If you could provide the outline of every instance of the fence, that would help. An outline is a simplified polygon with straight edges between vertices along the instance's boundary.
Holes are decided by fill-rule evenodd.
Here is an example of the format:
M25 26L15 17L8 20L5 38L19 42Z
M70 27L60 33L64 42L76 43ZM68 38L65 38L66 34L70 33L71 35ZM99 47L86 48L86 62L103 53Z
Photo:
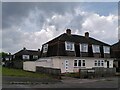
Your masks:
M90 78L97 77L101 77L114 76L116 72L116 68L94 68L90 69L79 69L79 72L80 78Z
M41 73L49 74L50 75L59 79L61 78L61 69L52 68L44 67L36 66L36 72Z

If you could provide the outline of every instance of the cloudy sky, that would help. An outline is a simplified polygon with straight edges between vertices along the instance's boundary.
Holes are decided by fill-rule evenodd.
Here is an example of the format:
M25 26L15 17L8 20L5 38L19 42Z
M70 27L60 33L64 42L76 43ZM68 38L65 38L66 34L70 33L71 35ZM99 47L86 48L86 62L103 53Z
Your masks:
M73 34L83 35L87 30L90 34L90 36L96 39L100 40L109 44L112 44L118 41L118 32L117 28L118 24L118 3L116 2L78 2L70 2L20 2L3 2L2 5L2 50L6 52L9 52L14 53L20 50L24 47L28 49L32 49L37 50L39 47L41 50L41 45L46 42L56 37L65 32L66 29L69 28L71 29Z

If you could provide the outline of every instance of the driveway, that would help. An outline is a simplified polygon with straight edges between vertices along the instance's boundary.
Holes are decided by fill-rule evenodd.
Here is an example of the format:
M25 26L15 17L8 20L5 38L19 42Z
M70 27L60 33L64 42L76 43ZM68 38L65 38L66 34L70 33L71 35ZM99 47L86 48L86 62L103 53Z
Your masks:
M68 77L62 77L62 80L58 81L60 80L55 80L43 79L33 78L29 78L13 77L3 77L3 88L28 88L34 90L34 88L118 88L118 78L120 81L120 78L116 77L105 78L95 79L80 79Z

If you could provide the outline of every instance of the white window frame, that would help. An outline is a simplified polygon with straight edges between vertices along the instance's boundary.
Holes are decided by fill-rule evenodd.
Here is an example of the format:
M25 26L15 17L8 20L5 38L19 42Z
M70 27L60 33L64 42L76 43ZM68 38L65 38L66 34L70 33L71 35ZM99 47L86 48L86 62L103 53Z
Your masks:
M33 59L38 59L38 55L33 55Z
M104 53L106 53L110 54L110 47L108 46L103 46Z
M65 45L66 52L67 51L75 51L74 48L74 43L72 42L67 42L66 40ZM68 48L69 47L71 48Z
M94 66L97 67L104 67L104 60L95 60L94 62Z
M100 45L92 45L93 54L94 53L100 53Z
M43 53L46 53L48 50L48 44L44 44L46 45L43 45Z
M86 61L83 59L75 59L74 62L74 67L84 67L86 66ZM77 65L75 66L75 61L77 61ZM79 65L79 62L81 62L81 65Z
M30 56L28 55L22 55L22 59L25 60L29 60L30 58Z
M80 43L80 52L88 52L88 44L84 43Z

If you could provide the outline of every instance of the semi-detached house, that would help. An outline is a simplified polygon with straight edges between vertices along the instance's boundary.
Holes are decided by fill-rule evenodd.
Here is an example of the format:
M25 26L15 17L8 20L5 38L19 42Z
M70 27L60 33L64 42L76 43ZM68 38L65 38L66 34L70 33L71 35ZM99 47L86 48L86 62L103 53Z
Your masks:
M113 60L114 59L110 58L110 45L103 42L95 39L91 37L90 37L88 32L86 32L84 36L77 35L71 34L71 30L67 28L66 33L64 33L50 41L42 45L41 54L41 59L40 57L37 61L31 62L25 62L24 65L24 70L34 71L36 70L36 66L41 66L46 67L62 69L61 70L62 73L71 72L78 72L80 68L84 69L97 67L108 68L113 68ZM28 68L29 65L33 66L30 68Z

